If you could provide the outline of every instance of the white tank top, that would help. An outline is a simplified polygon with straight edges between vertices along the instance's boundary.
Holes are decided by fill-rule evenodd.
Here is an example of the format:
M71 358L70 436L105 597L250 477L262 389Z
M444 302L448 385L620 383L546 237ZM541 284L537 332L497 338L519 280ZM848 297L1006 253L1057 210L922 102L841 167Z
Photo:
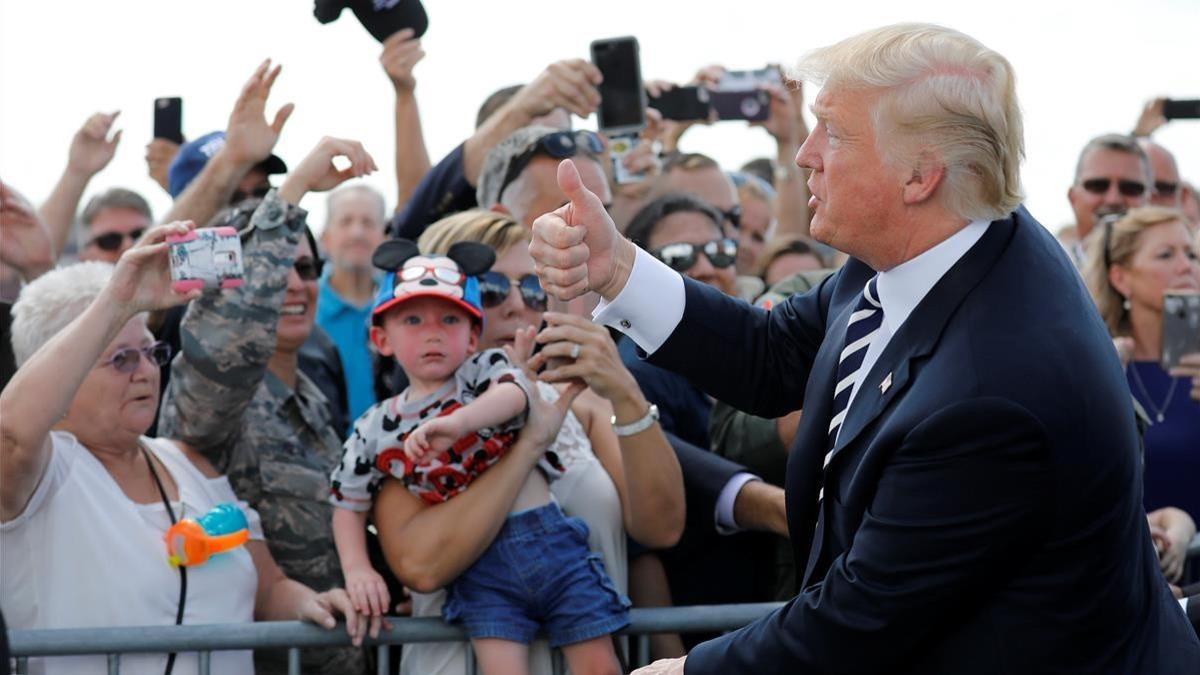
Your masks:
M10 629L173 625L177 611L180 585L179 572L168 565L163 536L170 522L163 503L137 504L128 498L101 463L68 432L51 432L52 456L39 484L22 515L0 525L0 602ZM253 562L244 546L188 570L184 624L252 622L258 580ZM238 502L226 478L208 479L170 441L143 439L177 484L180 500L172 504L177 517L200 517L219 502ZM102 674L108 672L104 655L30 660L30 674ZM212 673L254 674L251 651L212 653ZM121 657L122 675L162 675L167 656L129 654ZM196 653L179 653L173 670L177 675L198 673ZM250 524L251 538L263 539L257 513L240 502Z

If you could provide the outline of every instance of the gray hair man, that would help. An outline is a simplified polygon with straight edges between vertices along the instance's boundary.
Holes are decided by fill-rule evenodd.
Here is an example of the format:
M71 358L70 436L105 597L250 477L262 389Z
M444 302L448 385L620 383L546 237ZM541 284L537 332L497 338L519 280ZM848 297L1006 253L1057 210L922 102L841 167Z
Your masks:
M99 261L115 263L124 251L131 247L152 224L153 219L150 207L144 198L131 190L115 187L93 197L83 209L80 219L84 230L85 238L79 257L81 261Z
M1099 219L1106 215L1122 213L1131 208L1148 204L1152 189L1153 175L1149 158L1134 138L1120 134L1105 134L1089 140L1080 153L1073 183L1067 195L1075 216L1077 243L1069 250L1077 267L1082 265L1084 245Z

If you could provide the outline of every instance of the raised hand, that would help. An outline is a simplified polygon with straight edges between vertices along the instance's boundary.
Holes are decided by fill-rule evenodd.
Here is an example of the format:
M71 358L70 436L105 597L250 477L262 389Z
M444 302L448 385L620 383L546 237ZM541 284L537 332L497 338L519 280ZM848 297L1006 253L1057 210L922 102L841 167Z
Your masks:
M169 308L200 297L202 291L196 290L185 293L176 293L171 287L168 247L165 239L170 235L182 235L195 228L191 220L158 226L150 230L133 246L122 254L106 289L112 301L130 314Z
M266 102L272 87L281 70L281 66L271 67L271 62L268 58L258 67L244 86L232 110L226 130L226 141L222 150L234 163L248 168L264 160L269 156L278 140L281 130L295 108L292 103L284 104L276 113L272 122L268 123L265 116Z
M416 64L422 60L426 53L422 49L420 39L413 39L414 31L410 28L405 28L392 35L383 43L384 49L379 59L382 66L397 91L411 92L415 89L416 83L412 71Z
M32 280L52 267L55 263L56 255L49 233L37 212L24 196L8 185L0 181L0 262L15 268L26 281Z
M119 129L110 139L109 134L120 111L109 113L94 113L74 135L69 149L68 170L75 172L82 176L90 178L106 167L114 157L122 133Z
M558 167L558 185L570 201L555 211L541 216L535 221L529 251L536 264L536 270L543 288L560 300L569 300L593 289L610 301L623 287L631 271L635 254L633 244L619 235L613 222L600 199L583 185L573 161L566 158Z
M598 69L592 64L581 59L571 59L556 62L547 67L535 80L520 90L513 98L513 105L530 119L548 114L557 108L562 108L581 117L586 117L595 111L601 102L597 87L603 79Z
M154 138L146 146L145 159L147 163L149 176L165 190L169 190L168 181L168 171L171 163L180 149L180 145L166 139Z
M280 187L279 196L289 203L297 204L303 195L311 191L323 191L331 189L352 178L365 176L378 170L375 162L359 142L353 140L324 137L288 176ZM342 157L349 161L349 166L344 169L337 169L333 160L337 157Z
M1149 136L1156 130L1168 122L1163 112L1164 105L1166 98L1160 97L1148 101L1140 114L1134 129L1131 135L1138 136Z

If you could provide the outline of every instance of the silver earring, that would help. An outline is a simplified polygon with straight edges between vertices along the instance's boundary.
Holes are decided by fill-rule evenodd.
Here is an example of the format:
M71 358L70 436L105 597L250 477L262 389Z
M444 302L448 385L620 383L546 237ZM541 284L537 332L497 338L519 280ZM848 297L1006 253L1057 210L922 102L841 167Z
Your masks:
M1129 299L1125 298L1122 305L1124 310L1124 311L1129 312L1131 308L1131 304Z

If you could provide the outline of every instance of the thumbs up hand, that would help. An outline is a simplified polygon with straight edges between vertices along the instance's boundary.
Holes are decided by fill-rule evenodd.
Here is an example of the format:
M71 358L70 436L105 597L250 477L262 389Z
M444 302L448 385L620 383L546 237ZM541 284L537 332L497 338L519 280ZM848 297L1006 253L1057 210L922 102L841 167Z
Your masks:
M533 224L533 235L529 250L542 286L549 293L560 300L565 301L578 297L589 291L596 291L607 300L615 298L628 280L635 256L634 245L619 234L600 199L583 185L577 169L570 158L559 163L557 179L560 188L569 201L557 210L540 216Z

